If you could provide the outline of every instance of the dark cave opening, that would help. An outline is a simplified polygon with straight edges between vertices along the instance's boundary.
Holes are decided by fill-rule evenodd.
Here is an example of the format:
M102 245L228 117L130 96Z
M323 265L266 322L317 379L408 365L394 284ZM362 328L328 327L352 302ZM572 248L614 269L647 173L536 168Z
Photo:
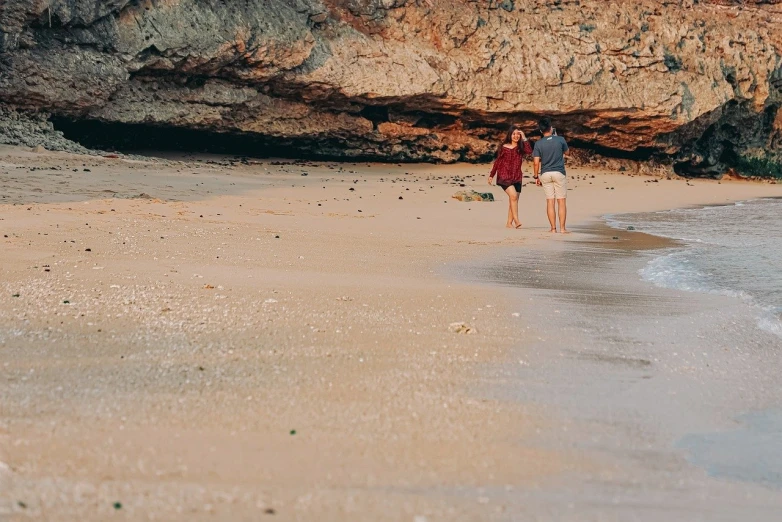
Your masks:
M564 136L570 147L595 154L607 158L611 158L629 160L641 162L654 161L661 161L662 159L659 149L651 148L640 148L629 151L602 146L569 137Z
M453 125L459 120L456 116L444 114L432 113L415 113L419 118L413 127L419 128L434 129L448 127Z
M360 143L359 141L330 136L307 138L286 138L263 136L255 134L228 133L145 124L130 124L52 117L51 121L55 129L61 131L67 139L92 149L114 152L148 155L158 152L173 152L221 154L265 159L269 158L292 159L311 159L335 161L423 162L429 161L437 163L437 159L419 151L412 155L386 150L381 143ZM567 139L571 147L606 157L644 161L655 159L655 149L641 149L634 151L624 151L598 146L575 139ZM387 112L373 109L371 115L376 122L383 121L387 116ZM480 157L480 161L490 162L494 158L491 154ZM442 124L442 120L425 122L431 124Z
M343 136L318 136L302 138L288 138L237 133L229 133L145 124L125 124L57 117L51 117L51 123L68 139L91 149L152 156L168 152L220 154L233 156L266 159L273 158L345 162L364 161L391 163L429 162L442 163L431 147L437 143L418 144L412 141L404 147L367 137ZM569 136L567 132L561 132L573 149L592 156L671 165L676 173L686 176L718 176L730 167L751 175L782 177L782 168L776 163L740 156L731 140L717 140L725 137L713 135L708 130L705 134L707 144L698 142L700 146L714 152L713 157L702 157L693 150L688 153L672 157L654 148L641 148L630 151L601 146ZM387 111L373 110L371 115L377 123L388 117ZM473 156L469 161L492 162L493 153Z
M389 121L389 111L388 107L382 106L366 106L360 111L360 115L369 120L373 123L373 126L376 130L379 124Z
M334 137L297 139L272 137L253 134L227 133L156 125L103 122L95 120L75 120L70 118L52 117L51 121L55 129L62 132L66 138L90 149L130 154L151 155L153 151L219 154L266 159L270 158L291 159L310 159L340 161L383 161L378 155L354 153L349 155L340 153L353 145ZM404 161L400 158L386 158L385 161Z

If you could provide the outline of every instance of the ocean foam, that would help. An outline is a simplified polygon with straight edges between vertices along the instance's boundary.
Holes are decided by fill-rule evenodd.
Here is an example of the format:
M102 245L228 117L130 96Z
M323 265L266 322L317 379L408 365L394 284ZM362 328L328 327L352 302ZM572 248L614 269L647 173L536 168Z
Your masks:
M782 199L756 199L731 205L671 210L642 214L606 215L606 222L612 227L622 229L632 226L639 231L684 242L684 247L657 251L655 256L640 272L641 278L659 287L734 297L757 310L759 328L782 337L782 272L777 265L782 257Z

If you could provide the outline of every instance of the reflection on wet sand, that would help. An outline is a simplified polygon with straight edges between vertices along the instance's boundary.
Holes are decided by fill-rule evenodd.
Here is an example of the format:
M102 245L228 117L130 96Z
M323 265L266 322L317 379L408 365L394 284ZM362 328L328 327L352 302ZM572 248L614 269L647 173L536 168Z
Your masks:
M577 231L586 239L544 248L508 249L489 262L460 265L461 276L506 289L517 298L529 335L508 360L525 363L486 367L486 395L531 404L558 419L539 434L538 443L542 449L567 449L595 464L593 471L573 470L566 479L532 498L524 495L522 502L542 502L558 520L634 520L653 521L734 520L747 516L758 521L774 521L782 508L775 469L782 469L782 439L778 438L780 417L764 417L765 423L749 422L741 432L723 432L737 414L765 404L779 404L776 379L782 367L779 338L756 328L752 312L741 302L722 296L693 294L658 288L641 280L638 272L656 252L672 245L667 240L595 226ZM558 507L557 502L568 503L573 509ZM752 449L737 450L740 445L752 445Z

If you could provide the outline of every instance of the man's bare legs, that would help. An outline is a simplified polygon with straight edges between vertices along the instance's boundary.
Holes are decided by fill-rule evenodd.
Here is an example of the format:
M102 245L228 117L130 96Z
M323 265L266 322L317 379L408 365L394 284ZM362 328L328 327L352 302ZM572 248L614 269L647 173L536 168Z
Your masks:
M521 228L521 223L518 214L518 204L519 196L512 184L505 191L509 198L508 220L506 224L506 228Z
M550 230L551 233L556 233L556 210L555 205L557 200L553 199L546 199L547 207L547 214L551 229Z
M557 233L556 225L557 219L557 215L558 213L560 228L560 233L566 234L570 233L566 228L566 219L567 217L566 198L561 198L555 199L546 199L547 205L547 215L550 225L550 233Z
M566 221L567 213L566 202L566 198L556 199L557 202L559 218L560 228L560 233L564 234L568 234L569 232L566 228Z

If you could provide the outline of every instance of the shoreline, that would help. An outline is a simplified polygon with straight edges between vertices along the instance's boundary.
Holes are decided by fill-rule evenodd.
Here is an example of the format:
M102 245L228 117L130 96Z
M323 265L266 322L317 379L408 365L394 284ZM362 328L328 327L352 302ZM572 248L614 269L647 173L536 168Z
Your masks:
M513 517L514 494L554 484L573 469L588 473L603 467L602 461L565 448L544 448L528 442L557 420L549 411L521 402L476 399L469 390L482 381L482 367L506 360L515 344L529 338L509 311L518 308L506 295L437 275L444 264L487 258L505 248L554 252L580 241L583 234L550 238L541 194L531 186L522 192L523 231L503 228L505 204L458 203L449 196L472 185L482 191L485 174L480 166L381 165L226 165L149 162L44 154L6 147L0 149L0 180L8 196L0 201L0 226L6 263L0 268L0 362L10 377L1 386L8 403L0 429L0 459L10 471L0 473L15 496L4 509L17 516L58 512L62 518L103 519L118 501L129 518L206 519L216 516L251 517L270 509L287 519L319 514L324 521L359 515L387 521L407 517L490 519ZM764 184L702 182L698 193L661 193L644 178L574 170L570 224L592 221L600 209L654 208L674 202L722 200L782 188ZM450 325L462 321L478 333L456 334ZM81 491L84 502L67 501Z
M616 241L617 230L598 224L584 241L563 242L558 249L533 248L520 254L498 253L488 261L461 263L460 272L467 282L480 282L511 296L526 325L523 340L507 351L504 360L486 365L483 385L474 391L490 399L521 403L546 412L550 422L526 442L541 449L573 451L592 465L585 469L565 469L556 485L522 492L514 499L516 512L530 517L542 514L557 520L731 520L750 514L754 520L773 521L782 505L778 476L771 471L779 466L779 446L765 436L780 427L782 404L775 382L782 363L782 341L772 333L758 329L752 308L734 297L658 287L641 279L637 272L649 262L649 255L674 243L667 238L620 230L627 237ZM549 269L524 269L537 258Z
M643 280L654 286L694 293L723 295L734 298L758 313L757 326L782 338L782 304L779 300L779 284L772 276L763 287L754 286L752 281L731 276L725 281L729 269L720 267L732 259L730 253L737 248L736 241L751 241L741 247L765 253L759 258L752 258L749 252L742 252L742 264L731 268L739 273L744 266L761 275L769 269L767 260L774 256L773 247L776 239L771 235L776 227L776 210L773 203L782 201L780 197L760 197L725 204L702 205L653 213L616 215L607 216L607 225L616 230L624 230L625 225L638 231L656 235L674 242L671 246L660 251L658 255L643 268L641 275ZM658 224L654 214L673 216L679 211L680 218L710 214L714 223L703 229L700 219L694 218L694 230L685 227L673 228L671 219L662 218ZM763 241L754 235L755 221L745 222L747 215L753 216L753 208L764 207L763 215L771 220L769 230L763 234ZM688 270L671 275L671 270L682 270L682 263L690 263L694 261L693 257L701 259L701 268L692 267ZM699 251L710 246L717 249L716 253L699 255ZM732 230L724 230L719 228L723 222L731 223ZM664 267L663 271L652 272L655 263ZM680 260L672 265L664 261L670 257ZM710 274L704 279L698 273L704 270ZM721 264L713 265L715 256L722 260ZM743 209L738 215L734 211L738 208ZM713 233L718 229L723 236ZM617 217L625 218L622 224Z

